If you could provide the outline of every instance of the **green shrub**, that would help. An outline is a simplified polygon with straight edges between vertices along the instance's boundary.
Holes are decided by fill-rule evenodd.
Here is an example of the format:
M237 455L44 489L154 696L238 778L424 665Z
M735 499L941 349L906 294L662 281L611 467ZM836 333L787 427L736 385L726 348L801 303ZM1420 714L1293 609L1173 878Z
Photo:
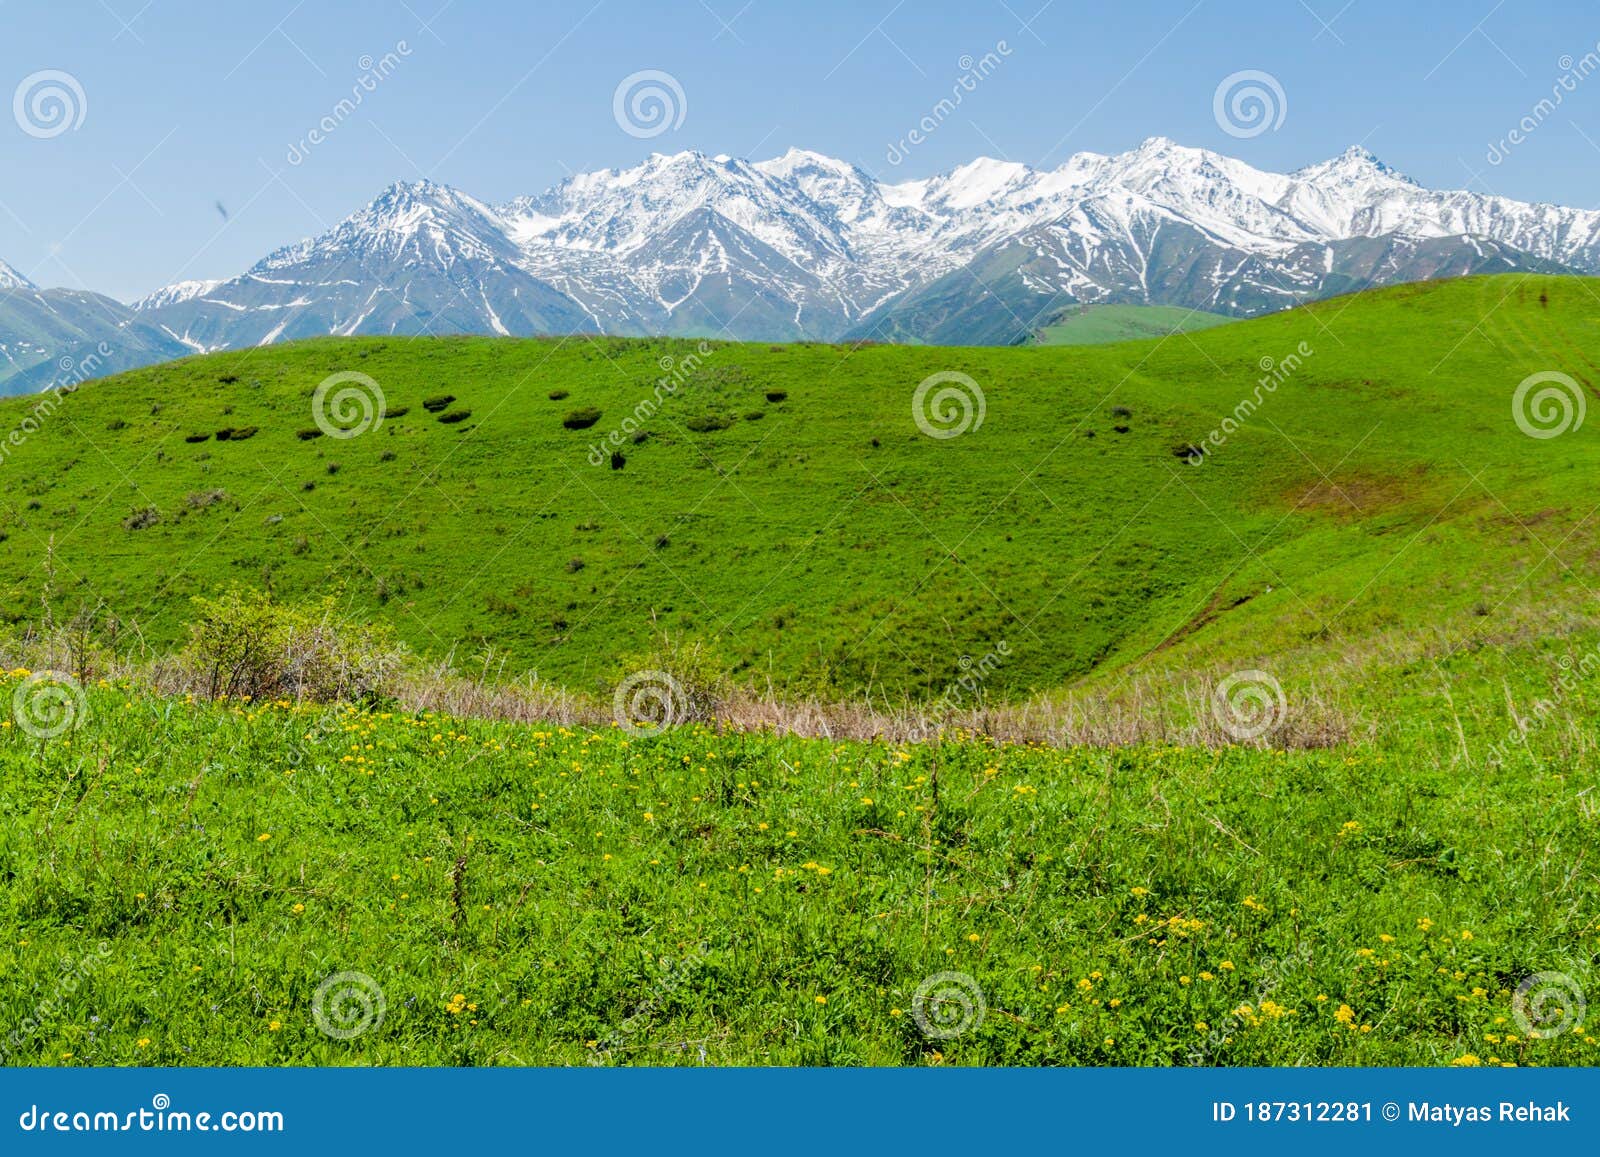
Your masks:
M312 428L297 431L296 436L300 441L311 441L324 435L321 429Z
M684 425L691 431L698 433L706 433L724 430L730 427L735 419L714 415L702 415L688 419Z
M424 409L433 413L439 413L456 400L454 395L445 394L432 397L424 400L422 404Z
M732 686L725 659L713 644L694 638L674 639L664 634L649 650L626 656L618 681L619 687L625 680L635 680L635 686L647 685L647 694L634 696L624 707L643 711L651 717L628 722L650 722L670 726L692 723L714 722L730 697Z
M201 690L212 698L245 696L317 701L375 701L389 696L407 655L386 629L358 624L336 610L334 597L302 607L281 606L264 593L235 589L216 599L195 598L197 617L190 625L190 640L181 657L183 665L198 681Z
M409 407L398 407L386 408L382 415L385 420L397 419L404 416L409 413Z
M787 400L787 392L782 390L766 391L765 398L770 403L778 403Z
M196 433L185 436L185 442L192 444L196 444L208 441L211 437L211 433Z
M600 419L602 412L598 409L591 407L587 407L572 411L563 419L563 426L570 430L577 430L584 429L594 426Z
M437 420L441 423L446 424L453 424L461 422L471 416L471 411L466 409L461 409L440 415Z
M550 392L548 395L549 400L558 401L563 400L570 396L568 391L564 389L558 389Z

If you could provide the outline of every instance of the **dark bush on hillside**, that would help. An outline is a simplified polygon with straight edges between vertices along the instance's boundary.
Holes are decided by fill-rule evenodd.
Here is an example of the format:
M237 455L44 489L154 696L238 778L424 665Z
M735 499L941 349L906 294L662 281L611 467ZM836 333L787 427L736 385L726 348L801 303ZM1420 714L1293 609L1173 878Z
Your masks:
M471 416L471 410L462 409L443 414L438 417L437 421L444 424L453 424L461 422Z
M161 520L160 512L153 505L133 510L123 522L123 527L130 531L139 531L157 525Z
M1114 425L1113 430L1119 434L1125 434L1130 432L1130 427L1126 425Z
M788 396L786 391L778 390L774 390L765 392L765 399L770 403L779 403L785 401Z
M1111 408L1109 412L1111 416L1115 418L1126 419L1132 417L1132 410L1125 406L1118 405Z
M315 428L298 430L295 436L302 441L309 441L323 436L323 431Z
M625 467L626 463L626 457L619 451L613 451L610 457L610 465L612 470L619 471Z
M563 400L570 396L568 391L564 389L558 389L550 392L548 395L549 400L558 401Z
M306 607L282 607L260 592L234 591L218 599L195 599L198 617L190 626L190 642L180 658L203 693L215 698L244 696L318 701L377 701L387 697L406 656L403 648L383 629L357 624L337 611L333 597Z
M633 444L641 444L647 441L651 436L649 432L644 430L638 430L632 435L631 440Z
M202 443L208 441L211 437L211 433L198 433L187 435L185 439L186 443L195 444Z
M326 471L330 476L338 474L341 468L340 464L336 462L329 462L326 467Z
M669 536L664 534L656 536L655 543L656 549L664 549L670 546L670 540Z
M744 416L745 421L758 421L764 419L764 412L759 410L747 412Z
M385 463L394 461L397 456L395 452L391 450L383 452L380 456L380 461Z
M115 418L108 422L106 426L107 431L117 432L127 428L128 424L126 421L120 418Z
M580 558L575 557L570 559L566 566L567 571L571 573L576 573L584 569L586 563Z
M401 407L386 408L383 413L383 419L388 420L397 419L406 415L409 411L409 407Z
M442 411L455 400L455 396L446 394L425 399L422 404L424 409L430 412L435 413Z
M215 436L218 441L228 441L233 438L235 431L233 428L224 428L216 431Z
M229 496L226 490L218 488L207 491L198 491L189 493L185 499L186 506L192 509L202 509L227 500Z
M238 375L233 374L221 375L218 379L219 383L228 385L235 384L239 381Z
M252 426L240 428L224 428L217 431L215 436L218 441L232 441L236 442L247 440L259 432L257 427Z
M602 412L598 409L591 407L587 407L569 412L563 420L563 426L570 430L586 429L593 426L599 421Z
M701 415L686 420L685 425L689 430L698 433L706 433L724 430L730 427L735 421L731 418L714 415Z

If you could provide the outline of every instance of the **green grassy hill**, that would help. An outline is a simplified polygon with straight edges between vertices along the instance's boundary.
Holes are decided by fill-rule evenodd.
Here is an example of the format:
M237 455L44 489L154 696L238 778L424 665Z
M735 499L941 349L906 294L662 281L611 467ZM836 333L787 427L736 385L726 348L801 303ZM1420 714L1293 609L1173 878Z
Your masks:
M1137 306L1106 305L1102 306L1076 306L1058 315L1040 328L1036 339L1039 345L1091 345L1164 337L1176 333L1197 331L1229 323L1237 319L1173 306Z
M1513 419L1512 394L1530 373L1560 369L1590 390L1600 343L1600 287L1588 280L1520 275L1393 288L1163 341L1093 347L988 349L735 345L623 340L363 339L318 341L193 359L88 384L7 444L0 514L0 609L16 623L37 619L45 586L58 613L97 599L153 647L178 639L193 596L238 583L294 598L338 588L357 610L389 621L425 655L491 648L513 666L584 690L608 687L620 660L662 630L712 639L747 677L785 689L850 693L869 686L932 695L1003 642L1009 654L988 676L990 693L1011 695L1142 670L1296 655L1307 670L1407 631L1463 645L1525 632L1524 615L1580 614L1597 546L1591 523L1600 438L1593 423L1549 440L1528 437ZM357 438L314 437L313 395L324 378L346 371L369 375L381 388L390 416ZM955 438L930 438L912 416L918 382L947 370L968 374L983 392L982 420ZM21 429L35 399L0 403L0 430ZM606 434L648 410L611 460ZM601 411L594 427L567 430L563 420L582 407Z
M647 733L421 710L416 701L342 704L197 699L60 657L71 630L0 649L80 676L0 669L0 929L4 1064L1593 1064L1597 876L1594 783L1600 703L1594 424L1582 422L1600 351L1600 284L1521 275L1392 289L1163 341L1103 346L967 350L588 341L332 340L193 360L93 384L64 399L0 405L2 605L18 631L103 599L127 647L175 642L196 595L239 584L298 600L330 589L431 656L464 642L609 700L612 679L658 630L715 641L751 682L835 694L889 687L930 696L976 670L1001 694L1043 689L1095 744L1010 742L953 727L921 743L810 738L722 722ZM1175 742L1225 672L1286 692L1285 732ZM356 438L319 437L312 399L328 375L356 371L378 383L390 416ZM919 382L953 370L984 395L959 437L931 437L912 416ZM1317 730L1329 702L1388 727ZM642 441L628 436L589 452L637 409Z

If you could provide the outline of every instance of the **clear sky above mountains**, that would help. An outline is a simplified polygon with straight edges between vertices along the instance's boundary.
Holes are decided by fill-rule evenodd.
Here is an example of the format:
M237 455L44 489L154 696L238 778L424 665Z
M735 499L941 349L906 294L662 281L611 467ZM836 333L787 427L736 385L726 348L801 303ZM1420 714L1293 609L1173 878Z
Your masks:
M0 122L0 257L40 284L89 287L129 299L176 279L233 276L279 245L322 231L394 180L428 176L495 202L541 190L572 172L635 164L651 152L690 149L762 159L796 144L857 163L886 181L926 176L985 154L1052 168L1080 149L1117 153L1159 134L1282 171L1332 156L1357 142L1423 183L1594 208L1600 201L1600 81L1585 65L1600 60L1592 4L1556 3L1184 0L1116 5L1023 0L914 3L891 0L704 0L513 3L434 0L220 5L178 0L111 0L85 5L9 0L0 4L0 98L13 97ZM1271 105L1267 125L1215 100L1224 79L1252 71L1229 90L1254 87Z

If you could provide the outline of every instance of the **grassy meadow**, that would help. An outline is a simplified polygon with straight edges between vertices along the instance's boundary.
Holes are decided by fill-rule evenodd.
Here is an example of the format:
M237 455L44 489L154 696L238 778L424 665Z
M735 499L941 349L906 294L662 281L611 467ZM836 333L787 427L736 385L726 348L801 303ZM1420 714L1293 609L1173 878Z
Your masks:
M92 383L61 398L0 401L0 876L0 1047L6 1064L594 1064L1589 1065L1600 1061L1587 998L1600 1000L1598 767L1600 440L1577 412L1600 370L1600 282L1514 274L1385 290L1165 339L1105 345L954 349L567 339L333 339L192 359ZM686 693L678 726L644 729L623 690L642 672ZM331 374L366 391L337 438L315 416ZM292 633L337 671L312 692L300 667L274 684ZM306 609L274 635L219 594ZM1518 385L1557 371L1578 393L1532 395ZM917 408L912 397L931 378L960 392Z
M10 1063L81 1064L1594 1064L1600 1052L1586 1028L1535 1038L1518 1028L1515 989L1554 962L1593 959L1600 927L1582 860L1594 849L1594 811L1574 808L1574 783L1523 763L1467 784L1454 770L1371 748L1311 751L1145 746L1117 750L1001 745L963 734L919 746L809 740L687 726L652 736L339 708L165 700L111 684L90 688L78 730L44 742L10 727L0 734L0 782L9 805L0 833L5 1024L22 1025L69 974L82 978L59 1014L9 1047ZM327 1033L312 1000L324 979L355 973L342 1016Z

